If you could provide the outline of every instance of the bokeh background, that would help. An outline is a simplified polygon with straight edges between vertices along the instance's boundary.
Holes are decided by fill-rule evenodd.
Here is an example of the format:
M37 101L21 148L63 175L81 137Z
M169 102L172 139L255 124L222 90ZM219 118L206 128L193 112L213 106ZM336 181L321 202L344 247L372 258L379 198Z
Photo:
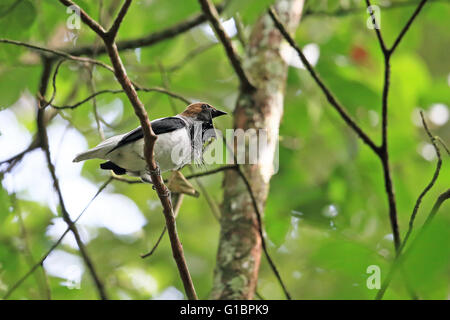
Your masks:
M330 106L290 47L286 44L280 52L290 65L287 83L284 114L280 130L279 170L272 180L264 220L269 249L293 297L297 299L372 299L377 291L366 288L367 266L378 265L386 273L394 254L380 161L361 143ZM424 109L431 131L449 143L450 73L448 23L450 4L445 1L429 1L393 56L389 118L390 158L398 208L400 232L404 236L415 201L435 171L436 154L422 127L418 111ZM153 246L165 224L160 203L150 186L112 181L89 207L77 224L90 255L112 299L184 299L184 294L167 235L153 255L145 260L139 257ZM380 141L380 116L383 70L383 59L374 32L366 27L367 15L363 1L341 0L308 1L295 37L310 61L349 112L375 141ZM42 150L34 150L26 155L10 172L4 173L7 164L1 164L0 209L0 297L49 249L67 227L58 212L58 203ZM219 108L232 113L237 93L238 81L221 47L207 23L157 45L120 52L130 79L146 87L167 87L191 100L206 101ZM77 217L109 176L109 172L99 169L100 160L72 163L75 154L102 141L91 101L75 109L60 111L48 126L50 148L66 205L73 220ZM28 148L36 131L36 94L42 66L38 54L26 48L0 43L0 162ZM0 37L17 40L63 50L98 41L90 29L81 24L81 30L68 30L66 24L69 15L58 1L5 0L0 3ZM424 299L447 299L450 295L450 206L446 203L427 232L418 242L405 264L406 273L413 288ZM185 197L176 222L192 277L200 298L207 298L211 288L219 233L219 225L203 194L198 198ZM13 292L11 299L44 299L43 281L48 281L53 299L98 299L97 292L80 256L73 236L69 234L42 264L48 280L39 269ZM176 24L201 11L195 0L141 0L133 3L119 32L118 40L137 38ZM112 74L100 68L89 69L84 65L68 61L59 68L54 105L72 104L88 96L93 90L120 89ZM125 94L103 94L95 99L101 130L106 138L133 129L139 124ZM243 36L248 36L256 19L272 1L238 1L232 0L222 15L224 26L243 55L234 18L238 12L243 24ZM374 1L382 8L381 29L387 43L391 44L412 13L418 1ZM142 93L138 94L146 105L151 119L169 116L184 109L186 103L157 92ZM448 188L450 180L448 157L442 149L444 164L436 184L424 199L418 214L415 230L420 228L438 195ZM257 290L261 298L284 299L283 293L263 257ZM78 5L108 26L121 1L78 1ZM217 206L222 200L221 177L219 173L200 179ZM396 276L385 298L409 299L401 277ZM221 130L232 127L232 117L221 117L215 124ZM197 172L217 167L193 168ZM97 58L109 63L106 55Z

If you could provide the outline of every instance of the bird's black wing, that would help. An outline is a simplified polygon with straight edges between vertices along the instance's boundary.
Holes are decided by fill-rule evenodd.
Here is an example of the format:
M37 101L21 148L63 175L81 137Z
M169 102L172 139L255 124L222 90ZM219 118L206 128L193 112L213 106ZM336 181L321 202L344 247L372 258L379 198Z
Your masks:
M180 118L176 117L168 117L152 121L151 124L153 132L157 135L171 132L181 128L185 127L186 125L185 121ZM129 143L136 141L143 138L143 131L141 127L138 127L127 134L123 137L113 149L108 152L109 153L118 148Z

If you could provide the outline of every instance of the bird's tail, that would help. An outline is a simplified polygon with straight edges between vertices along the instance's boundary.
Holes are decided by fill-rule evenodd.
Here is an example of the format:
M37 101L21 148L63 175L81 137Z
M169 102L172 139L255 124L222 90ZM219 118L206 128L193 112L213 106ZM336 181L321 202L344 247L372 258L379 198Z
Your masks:
M95 147L91 149L81 153L77 154L73 161L74 162L84 161L85 160L98 158L96 159L105 159L106 155L116 146L118 141L120 140L122 136L115 136L105 140Z
M104 158L102 156L104 153L104 151L100 149L96 148L94 148L78 154L77 154L75 158L74 157L73 162L78 162L90 159L100 158Z

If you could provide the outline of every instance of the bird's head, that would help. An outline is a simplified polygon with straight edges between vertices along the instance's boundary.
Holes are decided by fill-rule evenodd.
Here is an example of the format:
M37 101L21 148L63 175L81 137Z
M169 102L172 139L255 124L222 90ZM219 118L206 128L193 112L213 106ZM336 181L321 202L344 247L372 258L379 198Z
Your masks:
M213 118L228 114L225 112L217 109L210 105L206 103L198 102L199 103L194 103L187 106L185 110L181 114L182 116L190 118L197 121L207 122L211 122Z

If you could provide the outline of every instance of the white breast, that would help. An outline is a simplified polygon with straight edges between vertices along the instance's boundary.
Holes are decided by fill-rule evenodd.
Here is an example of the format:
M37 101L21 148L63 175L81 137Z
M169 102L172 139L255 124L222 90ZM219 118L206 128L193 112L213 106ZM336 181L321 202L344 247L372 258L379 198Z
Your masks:
M188 130L185 127L171 132L158 135L154 150L155 158L162 172L170 170L175 170L191 162L191 141ZM141 175L141 173L145 172L146 164L143 153L144 143L144 139L140 139L132 143L127 144L115 150L107 155L107 159L128 171L136 173L136 175Z

